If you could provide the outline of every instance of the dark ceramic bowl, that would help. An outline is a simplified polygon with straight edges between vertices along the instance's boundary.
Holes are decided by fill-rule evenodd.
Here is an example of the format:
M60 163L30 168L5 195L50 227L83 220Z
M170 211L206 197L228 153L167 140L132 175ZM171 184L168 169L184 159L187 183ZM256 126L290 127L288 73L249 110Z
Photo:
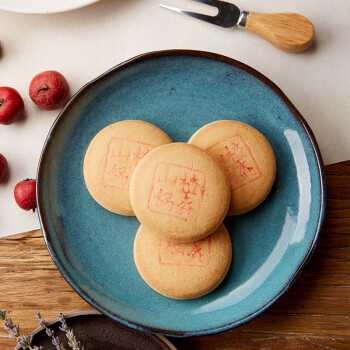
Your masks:
M304 119L279 88L262 74L242 63L216 54L195 51L173 50L144 54L118 65L83 87L70 101L60 114L49 133L42 152L37 179L38 210L45 241L52 257L64 277L87 302L108 316L134 328L170 335L183 336L207 334L223 331L248 321L262 312L284 293L295 280L313 251L324 216L325 206L325 192L321 157L313 134ZM104 209L95 202L87 191L83 177L83 161L86 150L93 137L106 126L124 119L140 119L154 124L166 132L172 140L186 142L197 129L214 120L233 119L250 124L266 136L275 151L278 170L275 184L269 196L259 207L244 215L226 218L225 223L233 241L233 261L227 276L221 285L210 294L194 300L172 300L157 293L147 286L138 273L133 260L133 242L139 223L135 217L126 217L114 214Z
M73 329L74 334L84 347L84 350L177 350L165 337L138 331L129 327L123 325L101 314L97 311L90 310L86 311L76 312L65 315L67 325ZM56 348L52 343L52 338L47 336L45 329L39 327L30 333L33 337L33 345L40 346L47 350ZM64 344L66 349L69 349L66 334L59 329L61 324L57 317L47 323L49 328L55 332L55 337L59 337L60 341ZM15 346L14 350L18 350L23 349L19 346Z

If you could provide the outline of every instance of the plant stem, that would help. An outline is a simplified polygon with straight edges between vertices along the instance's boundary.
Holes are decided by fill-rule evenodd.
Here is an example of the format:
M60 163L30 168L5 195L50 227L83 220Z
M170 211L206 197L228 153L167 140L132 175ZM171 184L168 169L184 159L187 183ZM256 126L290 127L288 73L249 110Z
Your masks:
M39 93L39 92L44 90L48 90L50 88L45 84L42 85L42 86L37 89L37 93Z

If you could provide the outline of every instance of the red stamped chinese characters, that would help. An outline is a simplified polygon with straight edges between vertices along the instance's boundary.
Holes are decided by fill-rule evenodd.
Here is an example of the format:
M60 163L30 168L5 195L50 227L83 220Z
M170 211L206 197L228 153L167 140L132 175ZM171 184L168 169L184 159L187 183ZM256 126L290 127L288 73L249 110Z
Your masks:
M194 219L198 216L199 210L202 204L206 183L206 177L204 172L179 165L163 162L158 162L155 168L150 192L148 200L148 209L153 212L174 217L185 220Z
M183 244L179 244L162 240L160 238L159 253L159 261L160 265L171 266L183 266L204 267L209 264L210 257L211 239L211 235L201 240L191 243Z
M109 142L103 177L103 187L110 187L116 189L129 191L131 176L137 164L143 157L157 146L141 142L118 137L114 137Z
M231 186L232 191L236 190L260 178L263 174L259 166L245 140L240 135L236 135L228 139L220 142L208 148L207 151L220 155L220 160L226 170Z

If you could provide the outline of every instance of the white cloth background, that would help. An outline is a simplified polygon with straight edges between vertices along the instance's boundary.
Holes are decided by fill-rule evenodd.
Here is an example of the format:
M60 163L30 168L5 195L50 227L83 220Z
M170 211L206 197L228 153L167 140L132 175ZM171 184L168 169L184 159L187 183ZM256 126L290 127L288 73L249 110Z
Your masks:
M8 126L0 125L0 152L8 159L10 170L8 181L0 184L0 237L40 228L37 214L23 211L17 207L13 197L13 189L16 183L26 178L35 178L40 153L48 131L58 113L41 110L32 103L28 95L28 88L32 77L42 71L52 69L59 71L67 78L73 93L86 83L113 66L131 57L149 51L176 48L205 50L225 55L241 61L260 71L280 87L306 119L315 133L326 164L350 159L350 102L350 1L288 0L281 1L239 0L235 3L243 10L262 12L298 12L309 18L315 26L316 36L314 46L304 53L294 54L282 52L255 35L234 28L224 29L160 8L157 0L103 0L91 6L65 13L42 15L29 15L0 11L0 39L2 43L2 52L0 58L0 86L12 86L20 92L25 102L25 119ZM200 9L199 4L189 0L162 0L166 4L185 7L189 9Z

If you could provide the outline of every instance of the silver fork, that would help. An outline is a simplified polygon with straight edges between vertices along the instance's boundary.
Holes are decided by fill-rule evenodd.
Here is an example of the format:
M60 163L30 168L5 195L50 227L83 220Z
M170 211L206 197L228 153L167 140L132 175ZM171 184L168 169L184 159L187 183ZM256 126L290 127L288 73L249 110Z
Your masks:
M261 13L242 11L234 4L218 0L192 0L218 8L218 12L216 16L211 16L185 10L171 6L160 4L161 7L193 17L225 28L229 28L237 25L240 28L258 35L271 43L278 48L288 52L301 52L309 48L313 41L315 32L312 23L305 17L296 13Z

